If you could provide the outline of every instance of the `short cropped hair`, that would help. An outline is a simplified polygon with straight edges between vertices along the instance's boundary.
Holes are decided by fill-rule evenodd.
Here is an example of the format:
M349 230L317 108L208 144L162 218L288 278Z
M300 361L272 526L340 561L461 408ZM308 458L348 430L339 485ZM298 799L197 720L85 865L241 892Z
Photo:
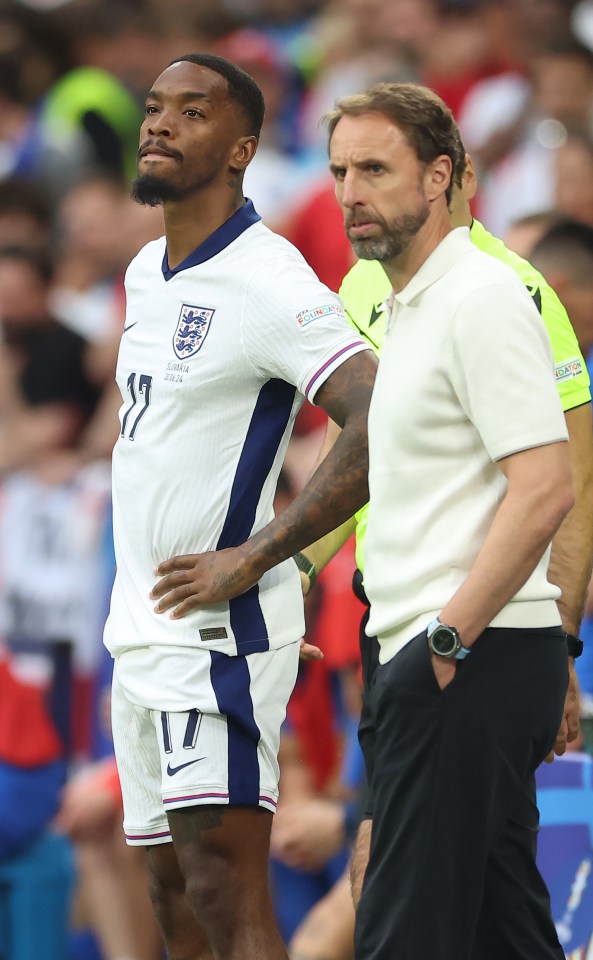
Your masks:
M530 259L536 267L545 273L547 269L554 268L560 270L567 275L576 287L590 285L593 275L593 227L573 218L566 217L556 221L536 244L530 255Z
M339 121L345 116L359 116L370 113L381 114L398 126L422 163L429 164L442 155L450 156L452 164L452 178L445 195L449 204L454 183L460 186L465 167L465 151L458 127L450 110L439 96L427 87L412 83L378 83L364 93L349 96L339 101L334 109L324 117L330 140Z
M227 81L229 96L241 109L247 121L248 135L259 138L265 114L265 104L262 92L255 80L243 69L230 61L217 55L206 53L191 53L175 58L168 66L182 62L188 62L205 67L219 74Z

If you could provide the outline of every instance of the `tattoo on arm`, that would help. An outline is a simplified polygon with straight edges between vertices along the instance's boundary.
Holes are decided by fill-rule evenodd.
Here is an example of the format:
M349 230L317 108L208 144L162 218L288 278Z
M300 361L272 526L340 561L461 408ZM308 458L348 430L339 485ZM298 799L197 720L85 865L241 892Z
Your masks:
M370 351L353 356L334 372L320 389L317 399L329 416L343 428L334 446L293 503L267 527L249 541L260 556L264 555L275 564L289 557L346 521L368 500L368 446L367 429L368 411L376 370L376 361Z

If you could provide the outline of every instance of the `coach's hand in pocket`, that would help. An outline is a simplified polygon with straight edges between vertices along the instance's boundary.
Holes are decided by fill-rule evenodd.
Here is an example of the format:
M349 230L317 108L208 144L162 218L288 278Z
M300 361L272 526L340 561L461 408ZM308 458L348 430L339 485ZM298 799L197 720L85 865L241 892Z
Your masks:
M431 653L431 661L439 687L443 690L454 678L456 674L457 664L456 660L450 660Z

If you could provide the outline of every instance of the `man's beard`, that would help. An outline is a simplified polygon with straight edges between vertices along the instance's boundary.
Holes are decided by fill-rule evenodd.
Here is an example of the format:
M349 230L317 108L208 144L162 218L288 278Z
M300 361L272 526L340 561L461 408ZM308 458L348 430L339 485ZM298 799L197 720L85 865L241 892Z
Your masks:
M155 207L167 202L181 200L186 193L183 189L160 177L155 176L151 174L141 174L133 182L131 188L132 197L137 203L151 207Z
M358 259L371 260L376 260L380 262L390 261L405 251L414 237L427 220L429 213L429 205L425 200L415 213L407 213L389 222L382 218L375 218L374 222L378 223L383 229L382 235L363 238L349 238L354 251Z

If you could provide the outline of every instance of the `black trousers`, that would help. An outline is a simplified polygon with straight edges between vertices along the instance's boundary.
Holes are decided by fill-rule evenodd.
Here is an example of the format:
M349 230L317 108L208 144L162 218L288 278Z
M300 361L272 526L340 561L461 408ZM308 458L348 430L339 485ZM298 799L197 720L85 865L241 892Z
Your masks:
M560 724L568 678L566 641L559 627L540 631L489 629L477 640L468 659L458 664L455 679L441 692L433 671L425 632L414 639L388 663L372 669L361 738L370 776L370 805L373 816L371 852L356 921L355 960L560 960L564 957L552 921L547 890L535 863L538 812L535 801L535 770L552 747Z

